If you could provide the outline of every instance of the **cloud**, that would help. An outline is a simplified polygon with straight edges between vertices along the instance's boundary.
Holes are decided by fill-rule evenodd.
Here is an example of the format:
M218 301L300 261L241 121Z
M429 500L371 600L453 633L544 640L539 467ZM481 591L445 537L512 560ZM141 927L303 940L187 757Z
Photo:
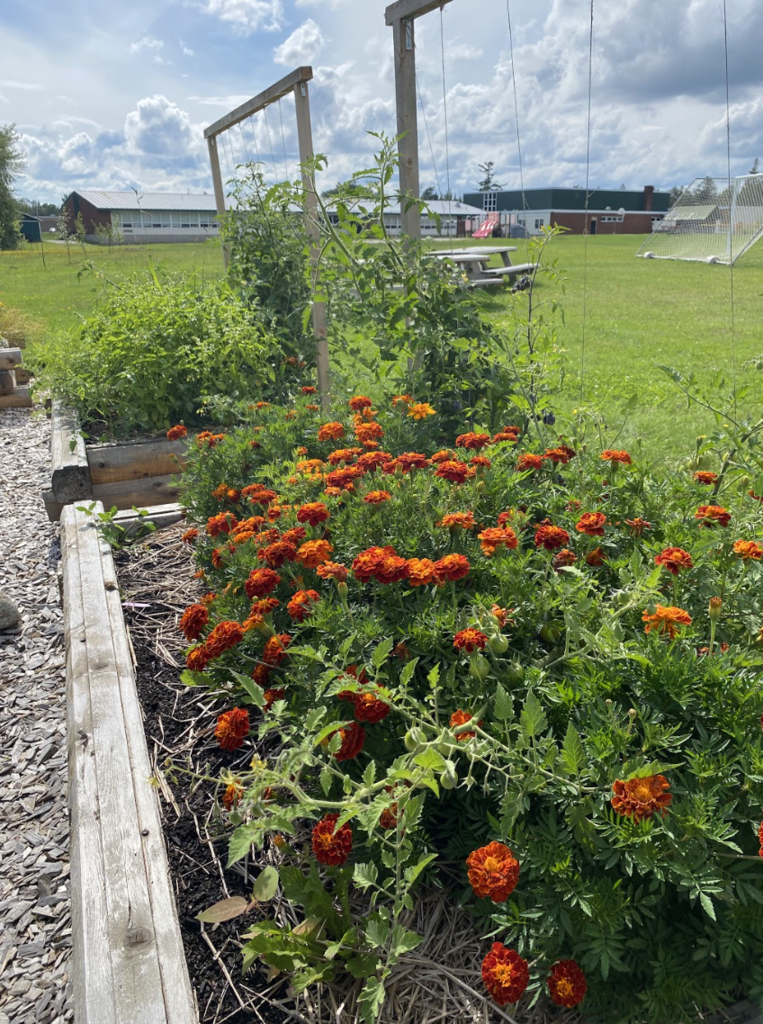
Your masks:
M195 51L187 46L182 39L179 41L179 45L184 56L194 57Z
M308 19L298 28L282 43L273 50L273 59L275 63L289 67L295 67L307 64L312 64L325 44L325 39L319 27L312 19Z
M45 86L40 83L33 83L10 80L0 80L0 87L11 89L40 92L45 90Z
M199 127L193 125L189 114L161 94L139 100L136 109L126 115L124 131L128 153L163 161L183 160L200 151L202 138Z
M131 44L130 49L130 54L135 54L145 50L152 51L156 53L164 47L164 42L156 38L146 35L144 35L140 40Z
M207 0L203 8L207 13L219 17L222 21L230 23L237 34L250 35L261 28L268 32L280 30L284 14L282 0Z

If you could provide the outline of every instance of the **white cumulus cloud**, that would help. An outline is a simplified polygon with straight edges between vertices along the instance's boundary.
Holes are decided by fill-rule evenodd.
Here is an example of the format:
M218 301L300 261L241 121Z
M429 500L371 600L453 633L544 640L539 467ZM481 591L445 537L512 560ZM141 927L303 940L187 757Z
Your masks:
M238 34L249 35L262 28L267 31L275 31L281 28L283 17L283 9L282 0L206 0L204 11L230 23Z
M131 44L130 49L130 54L135 54L145 50L157 53L163 48L164 42L156 38L146 35L139 40Z
M163 95L155 95L138 101L136 109L126 115L124 132L128 149L131 153L165 158L180 159L194 152L200 144L200 132L192 123L190 115Z
M320 28L312 19L308 19L298 28L282 43L273 50L273 62L290 67L295 67L313 62L325 44L325 40Z

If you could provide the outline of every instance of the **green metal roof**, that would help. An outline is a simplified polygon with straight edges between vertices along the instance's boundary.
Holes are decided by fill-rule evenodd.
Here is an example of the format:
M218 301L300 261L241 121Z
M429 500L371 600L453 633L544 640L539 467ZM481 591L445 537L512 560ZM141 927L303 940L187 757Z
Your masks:
M586 207L586 190L582 188L550 187L524 189L525 210L579 210L583 212ZM614 212L621 208L628 212L644 212L644 190L605 190L598 189L588 191L588 210L601 211L609 207ZM501 191L495 193L498 211L523 210L523 194L521 190ZM652 198L652 212L666 212L670 204L670 193L654 192ZM467 204L483 208L484 193L474 192L464 194L463 201Z

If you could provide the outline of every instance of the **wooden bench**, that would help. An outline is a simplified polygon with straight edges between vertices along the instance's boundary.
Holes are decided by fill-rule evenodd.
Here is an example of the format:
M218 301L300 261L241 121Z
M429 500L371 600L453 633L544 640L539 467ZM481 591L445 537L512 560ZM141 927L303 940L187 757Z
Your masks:
M503 266L495 268L489 268L483 271L483 275L497 277L509 276L510 280L520 274L533 272L536 268L537 264L527 263L519 264Z
M189 979L168 868L157 797L151 782L152 773L111 550L100 538L90 518L70 505L61 514L64 591L71 844L72 962L70 974L76 1024L198 1024L198 1015Z

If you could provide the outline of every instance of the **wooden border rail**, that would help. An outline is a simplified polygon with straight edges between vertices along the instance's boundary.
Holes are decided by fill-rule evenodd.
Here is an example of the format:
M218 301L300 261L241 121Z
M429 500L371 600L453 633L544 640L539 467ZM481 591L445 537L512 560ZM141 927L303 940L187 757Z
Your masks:
M33 403L28 387L20 385L26 385L29 380L29 372L20 366L22 359L22 352L21 348L0 347L0 410L12 408L27 408L32 407ZM0 345L7 344L1 338Z
M157 797L150 780L151 769L111 549L101 539L90 518L69 505L61 515L64 591L71 840L72 926L72 989L76 1024L197 1024L198 1016L188 974L166 856Z

